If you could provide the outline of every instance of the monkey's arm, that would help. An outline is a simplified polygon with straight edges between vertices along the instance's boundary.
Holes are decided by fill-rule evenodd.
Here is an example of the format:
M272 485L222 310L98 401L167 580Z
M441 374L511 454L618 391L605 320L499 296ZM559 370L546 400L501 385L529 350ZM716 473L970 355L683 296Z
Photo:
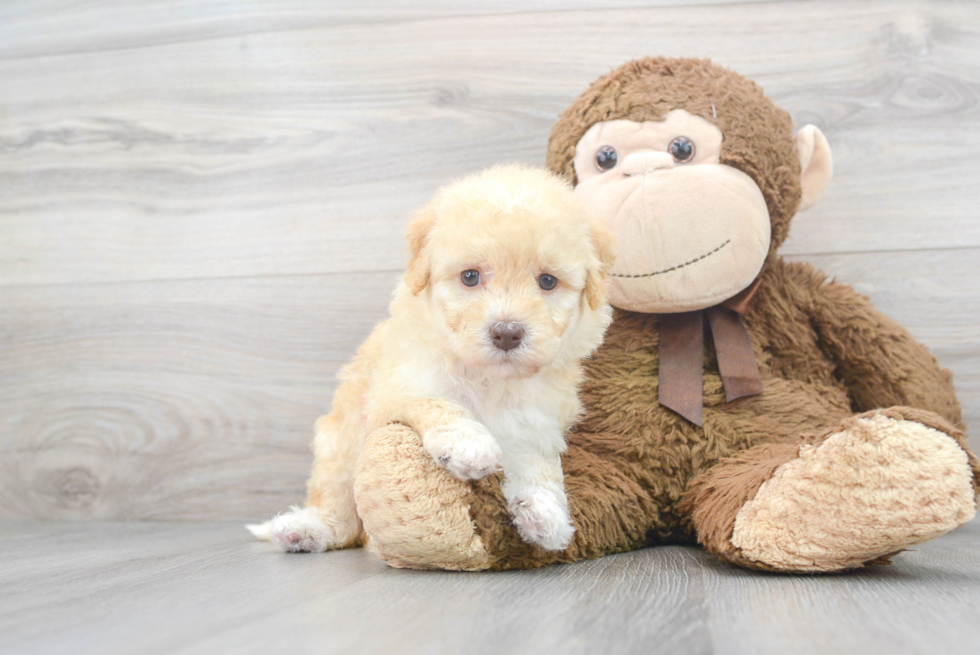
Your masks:
M875 309L869 299L845 284L824 281L810 289L809 314L817 333L820 349L836 363L836 373L847 386L853 408L857 412L892 406L906 406L931 410L961 428L961 410L954 391L951 372L940 367L932 354L900 325Z

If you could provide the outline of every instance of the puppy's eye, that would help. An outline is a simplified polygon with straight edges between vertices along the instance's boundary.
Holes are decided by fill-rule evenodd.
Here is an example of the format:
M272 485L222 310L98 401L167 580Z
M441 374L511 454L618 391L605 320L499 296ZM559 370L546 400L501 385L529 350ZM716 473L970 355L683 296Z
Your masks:
M618 152L611 146L606 145L601 147L597 152L595 161L597 168L601 171L607 171L615 167L618 162Z
M461 280L464 285L468 287L473 287L478 285L481 280L481 275L477 270L471 269L461 272Z
M544 290L551 290L555 288L558 282L557 278L549 274L542 274L537 279L539 287Z
M668 147L668 151L677 163L685 163L689 162L694 158L695 152L695 145L689 138L682 136L678 136L671 141Z

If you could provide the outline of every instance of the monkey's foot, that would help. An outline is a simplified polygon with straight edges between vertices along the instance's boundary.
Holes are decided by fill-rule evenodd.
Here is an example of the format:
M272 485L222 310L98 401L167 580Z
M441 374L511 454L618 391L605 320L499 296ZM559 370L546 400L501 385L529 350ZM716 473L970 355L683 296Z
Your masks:
M831 571L854 568L938 536L974 518L977 508L974 475L968 453L939 423L939 429L908 418L919 413L902 407L868 413L845 420L839 429L816 444L800 445L799 456L779 466L737 513L730 541L744 559L763 568L794 571Z
M392 567L461 570L482 570L490 567L491 560L470 516L471 484L460 480L436 463L423 448L421 439L414 430L402 425L391 425L377 429L368 436L359 462L354 488L357 507L367 538L367 547Z

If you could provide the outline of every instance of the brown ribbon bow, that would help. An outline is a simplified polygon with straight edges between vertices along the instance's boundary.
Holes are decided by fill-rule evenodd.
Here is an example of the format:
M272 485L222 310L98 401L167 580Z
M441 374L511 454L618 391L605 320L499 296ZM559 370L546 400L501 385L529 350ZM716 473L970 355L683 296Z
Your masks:
M679 414L700 427L703 419L703 316L707 314L727 401L761 393L763 386L748 332L741 319L761 282L758 278L752 285L727 301L704 310L673 314L663 314L660 318L661 330L659 356L659 403Z

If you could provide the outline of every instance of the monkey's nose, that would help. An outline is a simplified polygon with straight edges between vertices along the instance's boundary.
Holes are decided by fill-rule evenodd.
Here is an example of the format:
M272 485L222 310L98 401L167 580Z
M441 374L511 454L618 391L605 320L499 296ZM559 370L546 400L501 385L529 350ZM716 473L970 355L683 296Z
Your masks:
M503 351L508 351L519 346L525 334L525 330L520 324L512 322L497 322L490 329L490 333L494 346Z
M674 163L673 157L668 152L641 152L627 155L620 165L622 173L628 176L656 171L656 170L673 167Z

